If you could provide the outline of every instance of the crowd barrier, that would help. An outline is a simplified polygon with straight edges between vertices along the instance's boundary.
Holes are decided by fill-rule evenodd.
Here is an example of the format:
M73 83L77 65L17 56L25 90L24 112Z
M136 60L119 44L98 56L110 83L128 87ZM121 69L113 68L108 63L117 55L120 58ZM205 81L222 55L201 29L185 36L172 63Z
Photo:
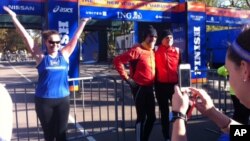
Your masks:
M102 134L111 135L114 141L125 140L126 136L126 130L134 127L136 119L136 113L132 96L128 85L118 77L105 76L101 77L85 77L68 80L79 85L79 91L70 93L70 99L71 105L70 110L68 131L67 132L68 140L84 140L82 139L94 140L95 136ZM7 84L6 86L12 98L14 107L13 111L14 113L13 131L12 138L13 141L34 140L43 140L43 133L35 112L34 100L34 96L36 83L25 83L19 84ZM228 81L225 79L217 75L216 70L207 71L207 81L192 84L194 87L206 89L212 98L217 108L223 112L228 113L232 112L232 103L227 92ZM192 121L203 117L199 112L195 110L191 119ZM160 115L158 107L156 107L156 113L158 119Z

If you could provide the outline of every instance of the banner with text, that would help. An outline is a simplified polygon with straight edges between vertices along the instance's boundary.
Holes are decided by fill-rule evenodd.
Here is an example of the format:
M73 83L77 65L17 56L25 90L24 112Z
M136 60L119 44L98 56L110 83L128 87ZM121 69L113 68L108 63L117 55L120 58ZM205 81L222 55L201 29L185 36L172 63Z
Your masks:
M198 6L194 6L196 5L195 3L191 3L191 5L188 4L187 20L188 28L188 39L187 37L188 43L187 47L188 51L188 62L191 63L192 70L193 70L192 74L192 78L195 79L196 82L202 80L207 77L206 76L205 71L201 71L207 69L206 64L206 56L205 58L206 51L205 46L206 48L206 36L205 38L206 32L206 20L205 5L203 5L203 7L204 11L201 6L199 6L200 10L197 11L202 11L204 12L196 12ZM192 8L193 6L193 10Z
M244 24L249 24L250 22L250 11L248 10L238 10L230 8L230 9L221 8L211 7L207 7L206 10L207 18L206 20L207 24L212 25L229 26L241 26Z
M182 22L184 18L185 6L185 4L160 2L153 2L137 1L115 0L106 0L98 1L84 0L80 0L80 16L83 17L91 17L94 19L101 19L120 20L139 21L168 22Z
M2 7L5 6L7 6L18 14L25 15L31 15L44 16L44 8L46 0L1 0L0 3L0 14L6 14Z
M48 0L48 28L51 29L58 30L61 37L61 46L63 47L69 42L78 26L78 4L77 0ZM79 77L79 55L80 49L79 51L79 46L78 44L74 51L70 57L70 62L69 77L71 78L75 78ZM74 87L72 86L74 85L70 84L70 89L73 90L77 90L79 86ZM76 85L79 83L73 83Z

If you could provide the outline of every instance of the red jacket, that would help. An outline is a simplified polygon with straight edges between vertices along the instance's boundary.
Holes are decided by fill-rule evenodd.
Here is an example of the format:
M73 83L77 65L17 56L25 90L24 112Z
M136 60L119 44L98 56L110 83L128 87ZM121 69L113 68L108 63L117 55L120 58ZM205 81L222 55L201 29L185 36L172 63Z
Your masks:
M128 79L129 77L131 78L138 84L144 86L149 86L153 85L155 77L155 60L154 51L152 50L148 50L144 48L139 44L137 45L136 45L126 52L116 57L115 57L113 62L116 69L121 76L124 80ZM125 71L124 64L128 63L129 61L130 75L128 76L127 72Z
M177 83L178 81L178 68L180 60L180 57L179 48L175 47L167 47L163 45L160 45L158 49L155 53L156 69L156 79L158 82L167 83Z

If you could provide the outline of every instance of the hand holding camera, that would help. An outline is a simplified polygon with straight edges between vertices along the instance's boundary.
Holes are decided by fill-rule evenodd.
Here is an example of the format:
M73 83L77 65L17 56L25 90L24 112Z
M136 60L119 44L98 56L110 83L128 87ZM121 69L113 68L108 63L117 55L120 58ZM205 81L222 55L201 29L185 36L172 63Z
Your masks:
M176 84L175 88L175 92L172 98L172 111L174 112L178 112L186 116L186 119L189 119L191 117L192 113L192 112L194 109L196 105L196 103L197 97L189 94L193 94L187 91L180 92L182 91L181 90Z
M176 84L175 89L175 91L173 96L172 99L172 111L179 112L185 115L186 115L187 109L188 111L189 101L189 97L187 93L183 93L181 92L179 87Z
M177 111L183 113L181 114L185 114L186 118L188 119L190 118L195 107L196 99L196 97L194 97L189 89L191 85L191 68L190 64L180 64L179 66L178 73L179 83L179 87L176 86L175 89L175 93L173 96L173 101L172 99L173 106L172 104L173 111Z

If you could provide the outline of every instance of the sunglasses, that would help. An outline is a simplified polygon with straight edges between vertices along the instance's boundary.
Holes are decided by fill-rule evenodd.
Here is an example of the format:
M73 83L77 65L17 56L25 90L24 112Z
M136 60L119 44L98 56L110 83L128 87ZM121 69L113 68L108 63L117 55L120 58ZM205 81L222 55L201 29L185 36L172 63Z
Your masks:
M49 40L48 43L53 45L56 44L60 44L60 41L53 41Z

